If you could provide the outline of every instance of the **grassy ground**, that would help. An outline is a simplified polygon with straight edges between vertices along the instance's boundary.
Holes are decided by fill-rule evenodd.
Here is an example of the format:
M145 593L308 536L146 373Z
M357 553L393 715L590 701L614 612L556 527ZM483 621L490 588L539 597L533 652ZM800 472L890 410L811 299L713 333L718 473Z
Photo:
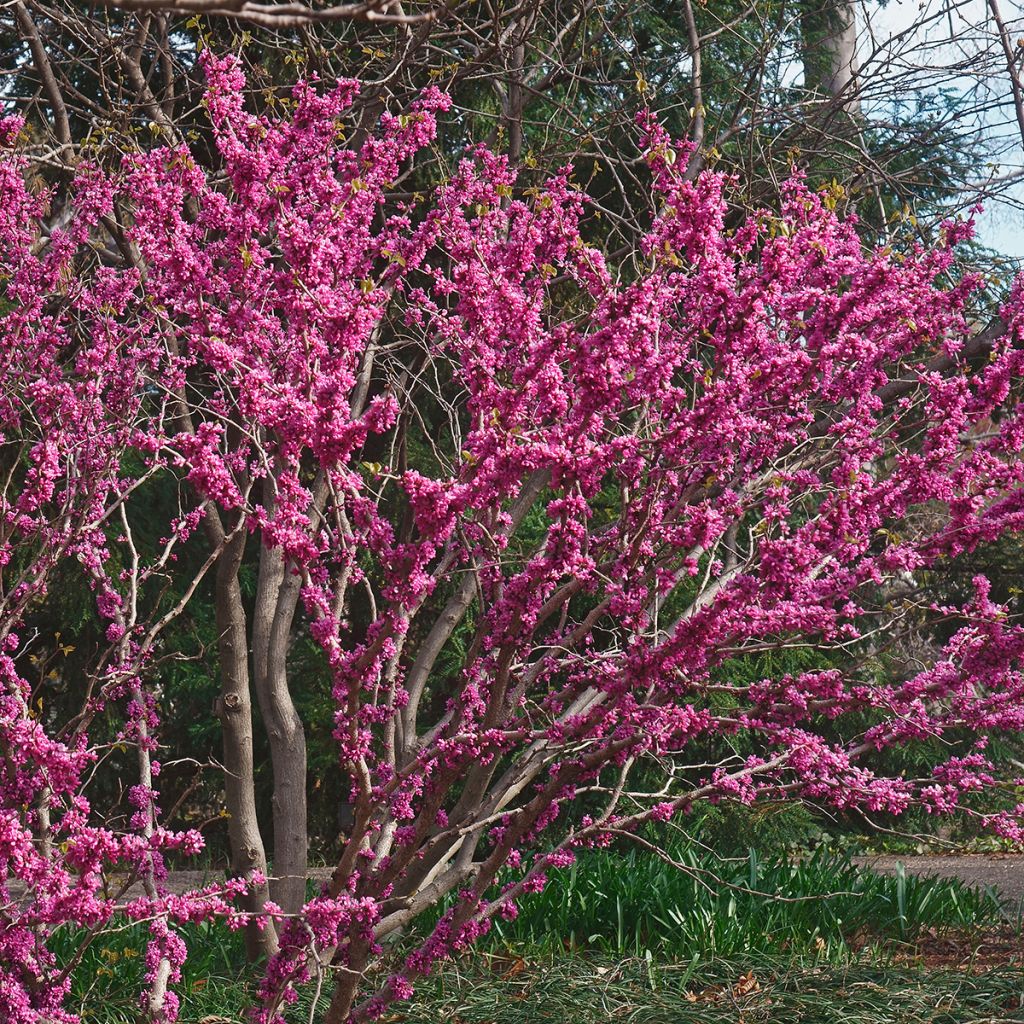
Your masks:
M971 963L970 952L959 965L950 961L934 963L864 957L840 966L803 959L758 957L679 964L641 958L616 959L596 954L475 954L448 965L436 976L421 984L412 1003L395 1007L382 1019L387 1024L591 1024L622 1021L631 1024L988 1024L1024 1021L1024 968L1009 948L994 962ZM245 1024L238 1010L238 979L212 976L197 989L188 985L183 1003L182 1024ZM291 1012L295 1022L308 1020L309 998L307 993Z
M953 955L923 957L864 954L840 966L808 958L755 956L676 963L644 958L618 959L595 953L556 954L534 952L475 953L450 964L419 986L413 1002L393 1007L383 1019L386 1024L591 1024L620 1021L638 1024L983 1024L1024 1021L1024 971L1015 937L1009 936L1000 950L979 956L977 946L966 944ZM239 1001L246 988L234 967L226 965L202 978L190 977L183 989L182 1024L245 1024ZM106 1024L137 1019L129 1005L111 1002L95 1009L86 1020ZM291 1012L290 1021L308 1021L310 994L306 992Z
M1019 925L1006 922L994 897L949 880L881 876L826 853L796 861L722 860L692 851L675 850L679 868L643 852L593 852L572 870L554 875L546 890L523 902L518 920L504 923L482 945L421 983L412 1004L393 1007L384 1019L395 1024L595 1024L606 1020L639 1024L833 1024L979 1024L996 1021L1024 1022L1024 988ZM191 954L180 987L183 1024L243 1024L254 978L244 963L241 936L203 926L184 933ZM86 1024L126 1024L137 1021L145 933L136 926L106 934L90 948L74 978L73 1009L81 1009ZM81 936L55 935L52 946L60 957L76 948ZM288 1021L309 1021L310 994L304 992Z
M643 957L649 951L659 958L690 961L694 956L735 957L750 954L800 953L807 950L839 964L868 941L905 941L929 929L962 929L1000 919L995 895L951 880L927 879L899 871L887 876L853 865L847 857L823 850L804 858L763 860L752 850L746 858L723 860L689 846L670 850L674 866L636 846L617 851L586 851L570 869L553 874L543 892L523 898L518 918L511 922L497 921L486 946L526 945L538 949L583 949Z
M528 1024L594 1024L605 1021L626 1021L638 1024L799 1024L979 1024L983 1022L1023 1020L1024 975L1018 961L973 972L948 966L926 968L888 963L854 962L841 967L762 958L685 965L663 964L640 959L615 961L578 955L570 957L479 958L451 967L427 989L422 989L415 1004L387 1019L405 1024Z

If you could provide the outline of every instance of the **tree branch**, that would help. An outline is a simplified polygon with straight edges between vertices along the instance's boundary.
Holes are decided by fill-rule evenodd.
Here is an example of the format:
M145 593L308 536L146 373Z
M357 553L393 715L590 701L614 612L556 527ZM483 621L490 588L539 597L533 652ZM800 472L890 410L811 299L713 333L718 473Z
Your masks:
M349 3L316 9L297 2L275 3L260 3L249 0L97 0L101 6L129 11L162 12L174 14L198 14L210 17L225 17L272 29L291 29L310 25L344 21L355 21L405 25L421 23L435 18L436 12L432 10L419 14L390 13L391 3Z

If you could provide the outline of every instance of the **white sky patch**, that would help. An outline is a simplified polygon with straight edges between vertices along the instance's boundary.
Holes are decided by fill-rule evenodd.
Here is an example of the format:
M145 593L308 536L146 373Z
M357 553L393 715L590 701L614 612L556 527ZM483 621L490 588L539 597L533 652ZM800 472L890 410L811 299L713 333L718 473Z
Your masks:
M969 186L975 192L962 197L966 205L978 198L985 203L985 211L978 219L978 239L1015 260L1024 260L1024 144L1016 117L1006 59L988 0L888 0L864 0L860 9L859 53L867 95L864 106L867 116L881 116L893 96L913 96L945 89L953 100L962 100L963 113L956 118L957 131L981 141L988 157L975 170ZM1008 30L1019 73L1024 73L1024 1L998 0L999 13Z

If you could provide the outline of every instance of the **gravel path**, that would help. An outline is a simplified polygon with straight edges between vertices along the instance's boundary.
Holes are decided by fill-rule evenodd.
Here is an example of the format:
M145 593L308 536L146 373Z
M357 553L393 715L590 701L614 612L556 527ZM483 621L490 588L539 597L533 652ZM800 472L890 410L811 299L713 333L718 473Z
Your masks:
M1009 909L1024 911L1024 855L995 853L967 854L948 854L898 855L880 855L855 858L856 862L885 873L893 873L899 861L904 864L908 873L918 875L960 879L973 887L995 887Z

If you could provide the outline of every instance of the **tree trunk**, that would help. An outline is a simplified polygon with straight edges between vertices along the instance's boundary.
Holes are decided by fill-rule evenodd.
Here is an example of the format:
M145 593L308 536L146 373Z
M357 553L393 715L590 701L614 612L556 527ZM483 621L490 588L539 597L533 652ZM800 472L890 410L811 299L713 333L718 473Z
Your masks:
M350 958L345 970L338 972L328 1009L324 1019L324 1024L345 1024L352 1013L361 982L362 973L365 969L368 959L365 943L356 940L349 952Z
M817 92L836 102L839 108L852 115L859 115L857 41L857 23L854 5L850 0L805 0L801 21L802 49L805 88L810 92Z
M238 576L245 545L245 531L240 529L228 542L218 561L215 585L215 605L221 680L221 692L215 707L223 729L226 805L230 816L228 826L231 860L230 869L232 876L251 877L254 871L267 875L267 859L257 817L255 800L252 715L249 681L246 619ZM277 949L276 929L271 922L263 929L251 924L245 932L248 957L253 960L272 955ZM260 912L270 893L266 884L254 888L243 906L249 912ZM219 519L210 514L205 521L213 544L223 543L224 535Z
M273 773L273 876L271 880L271 897L288 914L298 913L305 901L308 838L306 788L306 752L303 724L289 692L286 659L289 640L300 589L300 576L289 572L282 549L263 546L261 553L253 626L253 658L254 684L270 747Z

